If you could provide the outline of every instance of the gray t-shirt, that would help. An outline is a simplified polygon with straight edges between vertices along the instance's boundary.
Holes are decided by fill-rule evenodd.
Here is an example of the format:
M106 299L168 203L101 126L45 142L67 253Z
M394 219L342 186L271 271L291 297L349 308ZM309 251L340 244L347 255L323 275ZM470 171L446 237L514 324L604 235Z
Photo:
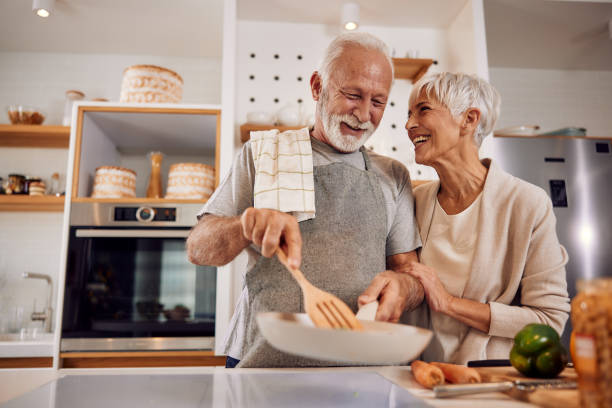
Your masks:
M371 165L371 169L378 177L385 202L387 219L387 231L386 256L409 252L422 246L414 213L414 200L408 170L399 161L368 151ZM230 171L201 210L199 215L210 214L221 216L238 216L247 208L253 206L253 189L255 172L250 142L246 142L237 156ZM314 167L341 162L365 171L365 162L361 152L341 153L317 139L311 138ZM242 343L244 341L243 332L238 326L245 323L240 321L248 300L248 290L245 286L231 324L226 343L226 354L241 360L240 352ZM261 255L259 248L251 244L246 250L248 254L248 263L243 275L252 269Z
M385 201L387 218L387 233L386 256L412 251L421 246L420 238L414 214L414 200L408 170L399 161L368 151L373 172L379 177ZM253 206L253 188L255 176L255 172L250 142L246 142L239 153L230 171L201 210L200 215L209 213L220 216L238 216L247 208ZM358 151L351 153L340 153L328 145L312 137L313 167L322 166L337 162L343 162L359 169L365 170L365 164L362 153ZM255 247L251 246L254 251L249 251L249 270L260 255Z

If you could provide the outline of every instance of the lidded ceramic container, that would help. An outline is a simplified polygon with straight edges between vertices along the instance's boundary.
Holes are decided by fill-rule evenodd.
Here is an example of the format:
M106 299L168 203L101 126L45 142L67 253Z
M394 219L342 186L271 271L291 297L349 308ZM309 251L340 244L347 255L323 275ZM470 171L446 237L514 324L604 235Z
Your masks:
M124 70L120 96L120 102L151 103L179 103L182 98L183 79L175 72L165 68L152 65L133 65Z
M215 183L215 171L214 167L204 164L198 163L178 163L170 166L168 180L167 190L165 198L174 199L207 199L213 194Z
M92 197L95 198L124 198L135 197L136 174L133 170L116 166L101 166L96 169Z

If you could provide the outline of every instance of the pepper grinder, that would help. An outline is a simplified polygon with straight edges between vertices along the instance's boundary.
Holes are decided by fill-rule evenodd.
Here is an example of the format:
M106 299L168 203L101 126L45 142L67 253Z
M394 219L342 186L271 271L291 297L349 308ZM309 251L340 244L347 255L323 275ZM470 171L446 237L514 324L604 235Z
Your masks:
M151 152L149 154L151 162L151 171L147 189L146 194L146 198L161 198L162 196L161 166L163 155L161 152Z

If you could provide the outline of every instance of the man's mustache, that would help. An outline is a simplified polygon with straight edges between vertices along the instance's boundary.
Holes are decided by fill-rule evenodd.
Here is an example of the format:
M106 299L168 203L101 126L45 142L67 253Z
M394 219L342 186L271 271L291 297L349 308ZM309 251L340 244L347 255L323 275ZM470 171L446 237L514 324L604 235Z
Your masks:
M351 127L357 129L366 130L370 130L374 129L374 124L370 121L362 122L353 115L349 114L344 114L342 115L335 115L341 122L345 122L347 124Z

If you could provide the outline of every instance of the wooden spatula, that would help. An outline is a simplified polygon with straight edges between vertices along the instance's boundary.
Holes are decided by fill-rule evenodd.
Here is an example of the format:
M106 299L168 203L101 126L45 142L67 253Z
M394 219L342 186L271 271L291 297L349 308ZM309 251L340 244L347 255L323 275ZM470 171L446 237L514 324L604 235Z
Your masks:
M304 306L306 312L316 327L331 328L337 328L357 330L362 330L363 327L349 307L341 300L337 297L314 286L308 281L299 269L291 267L288 262L287 257L283 250L279 248L276 252L277 257L282 264L289 270L300 286L304 296Z

